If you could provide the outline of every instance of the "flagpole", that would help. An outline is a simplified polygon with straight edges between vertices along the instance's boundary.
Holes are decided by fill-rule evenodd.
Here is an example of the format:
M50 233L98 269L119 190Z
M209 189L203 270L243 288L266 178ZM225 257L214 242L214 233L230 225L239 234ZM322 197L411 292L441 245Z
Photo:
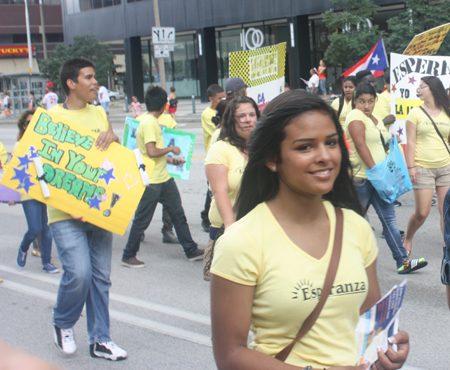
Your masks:
M31 43L30 26L29 19L28 4L28 0L25 0L25 10L26 26L27 38L28 52L29 64L29 68L28 72L30 73L34 72L32 70L33 65L32 64L32 50Z

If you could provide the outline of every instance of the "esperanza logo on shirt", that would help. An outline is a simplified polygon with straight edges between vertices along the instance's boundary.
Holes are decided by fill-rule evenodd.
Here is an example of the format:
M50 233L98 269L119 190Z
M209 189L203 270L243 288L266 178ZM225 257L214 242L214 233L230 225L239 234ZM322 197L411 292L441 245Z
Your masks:
M319 299L323 288L314 288L313 284L308 280L300 280L294 287L292 299L300 299L304 301L307 301L311 299ZM354 282L352 283L348 283L333 285L329 296L330 298L333 296L340 296L354 294L362 294L366 293L366 282Z

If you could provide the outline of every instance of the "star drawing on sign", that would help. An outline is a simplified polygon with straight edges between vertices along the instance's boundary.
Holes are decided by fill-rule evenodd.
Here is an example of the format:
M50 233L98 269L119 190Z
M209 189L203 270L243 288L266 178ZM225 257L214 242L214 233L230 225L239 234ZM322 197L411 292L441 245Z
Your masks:
M16 157L19 159L20 163L18 166L19 167L26 167L24 168L28 169L28 165L33 162L28 156L26 153L23 157Z
M110 160L106 159L105 160L102 164L101 162L101 168L108 171L109 170L112 168L114 163L108 161Z
M99 196L97 194L95 197L91 198L87 198L90 203L89 209L96 207L95 208L100 211L100 203L102 203L102 199L97 197Z
M395 92L397 89L395 85L396 84L392 85L391 90L391 92Z
M376 53L375 57L372 58L374 64L378 64L378 63L380 59Z
M29 153L30 151L30 156L29 158L31 159L39 157L38 153L37 155L37 151L35 147L36 146L30 146Z
M407 77L409 78L409 83L413 84L413 86L416 81L414 77L415 76L411 77Z
M115 169L116 168L110 168L112 169L108 170L106 174L102 174L100 177L100 179L103 179L105 181L106 185L109 185L109 182L112 180L117 180L113 173Z
M399 135L403 135L403 128L399 128L397 132Z
M26 172L26 169L13 168L15 172L15 175L10 179L13 180L18 180L22 185L24 182L25 178L28 178L32 176Z
M19 184L19 185L16 189L18 190L23 188L28 195L29 189L30 187L36 185L36 184L32 182L30 178L29 179L28 177L24 179L23 183Z

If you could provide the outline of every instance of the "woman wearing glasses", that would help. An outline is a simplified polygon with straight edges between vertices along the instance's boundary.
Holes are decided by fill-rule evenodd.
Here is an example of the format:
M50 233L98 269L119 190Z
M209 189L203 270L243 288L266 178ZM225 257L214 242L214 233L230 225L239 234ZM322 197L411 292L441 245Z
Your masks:
M27 255L31 243L40 235L42 248L41 255L42 265L42 271L49 273L58 273L60 270L51 264L52 235L48 225L47 208L45 204L33 199L26 195L22 194L21 199L28 226L28 229L24 236L18 251L17 262L19 267L25 267ZM19 133L17 139L18 140L13 149L13 155L16 150L34 114L34 110L26 110L21 116L18 121Z
M251 133L256 126L256 122L260 115L259 109L253 99L245 96L239 96L230 102L224 114L221 126L221 131L217 142L212 145L205 160L205 171L210 187L213 196L209 213L209 218L211 222L210 233L210 243L216 238L217 234L222 226L226 229L235 222L235 216L233 208L240 185L242 175L248 160L246 147Z
M404 242L404 246L409 256L412 248L412 240L415 233L422 225L430 212L434 189L436 190L440 215L440 225L443 233L443 204L446 193L450 186L450 156L448 150L448 141L450 130L450 101L442 83L437 77L431 76L421 78L417 94L424 104L411 110L406 119L407 146L406 155L409 174L413 185L415 200L415 211L409 220Z

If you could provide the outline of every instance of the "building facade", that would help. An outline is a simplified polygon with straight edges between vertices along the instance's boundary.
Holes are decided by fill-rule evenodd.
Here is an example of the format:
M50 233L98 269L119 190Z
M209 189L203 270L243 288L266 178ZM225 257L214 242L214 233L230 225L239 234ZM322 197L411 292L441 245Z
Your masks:
M287 42L286 80L292 88L303 87L300 77L308 79L311 66L317 66L327 47L329 34L323 24L321 14L331 8L332 4L327 0L244 0L217 1L213 0L159 0L159 8L161 27L175 27L176 39L173 49L164 61L167 88L174 86L179 97L200 96L203 101L207 100L206 89L210 84L217 83L223 85L228 77L228 53L244 50L245 38L250 43L258 43L262 39L261 46L273 45L282 42ZM88 30L97 34L100 40L106 42L123 42L127 84L126 90L127 96L135 95L142 99L146 87L151 84L159 85L159 71L152 38L152 28L155 24L153 0L64 0L62 4L65 42L69 45L74 36L84 33ZM383 29L386 25L386 20L404 10L404 2L397 0L374 0L381 10L374 21ZM333 83L342 71L336 66L328 71L329 82Z

